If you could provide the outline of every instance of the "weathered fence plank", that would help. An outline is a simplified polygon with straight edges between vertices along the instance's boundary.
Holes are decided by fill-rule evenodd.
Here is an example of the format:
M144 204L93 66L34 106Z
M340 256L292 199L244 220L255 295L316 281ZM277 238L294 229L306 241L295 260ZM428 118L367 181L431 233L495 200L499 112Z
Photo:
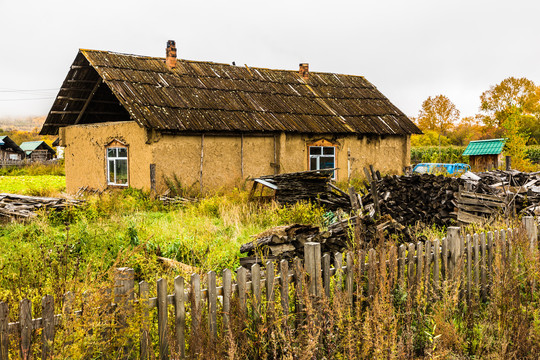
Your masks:
M159 279L157 282L157 291L158 325L159 347L159 360L165 360L169 359L168 327L167 322L168 322L167 299L167 281L164 279Z
M429 240L425 242L425 262L424 269L425 267L424 275L425 273L424 280L424 285L426 294L428 293L429 289L429 282L431 275L431 270L432 252L431 245L433 244Z
M479 254L479 239L478 234L474 234L473 237L473 242L474 264L474 287L475 285L474 291L475 295L477 294L479 286L479 267L480 263Z
M20 301L20 315L19 319L20 327L20 355L21 359L25 360L30 359L31 353L32 326L32 314L31 309L32 305L29 299L24 299Z
M396 284L397 266L397 251L396 246L392 245L389 251L389 272L388 276L390 289L391 292L393 290Z
M433 288L435 292L439 292L439 288L440 266L440 250L439 241L437 238L433 243L433 255L434 253L433 262Z
M261 316L261 272L259 264L253 264L251 267L252 289L252 297L253 295L252 305L253 313L255 322L258 322Z
M324 293L327 298L330 298L330 269L331 261L329 253L325 253L322 257L322 271L323 281Z
M450 253L450 259L448 269L449 277L452 278L456 275L456 266L458 266L458 261L460 253L460 237L459 233L460 229L459 227L448 227L447 236L448 249Z
M448 279L449 272L448 269L448 242L447 238L443 238L441 241L441 279L444 280Z
M416 282L417 292L420 292L421 290L422 285L423 281L423 261L424 257L423 250L423 245L422 241L417 243L416 274Z
M0 360L8 360L9 331L9 311L8 304L0 301Z
M466 268L467 286L467 295L468 301L472 299L471 287L472 279L471 275L472 273L472 250L471 237L468 233L466 236L467 242L466 241L467 251L467 264Z
M174 280L174 297L175 319L175 331L177 347L176 350L181 358L185 357L185 289L185 282L183 277L177 276Z
M43 328L42 335L42 359L44 360L52 358L52 352L54 341L55 334L54 321L54 299L52 295L45 295L42 299L42 324Z
M281 282L280 291L281 303L282 311L284 315L289 315L289 275L288 260L281 260L280 265L280 284Z
M207 274L207 278L208 300L208 324L210 336L214 339L217 337L217 296L216 275L214 271L209 271Z
M231 308L232 286L232 273L230 269L226 269L222 271L223 293L223 304L222 309L223 313L222 317L223 331L229 331L230 323Z
M149 330L149 284L142 280L139 284L139 300L142 312L141 317L140 347L140 360L148 360L149 358L150 345Z
M405 267L406 251L406 247L403 243L399 248L398 269L398 281L400 282L401 286L404 286L405 282Z
M409 291L413 291L414 286L415 282L415 264L414 260L415 250L415 246L413 243L409 243L408 246L407 262L408 278L408 287Z
M376 252L374 249L370 249L368 253L368 296L370 301L373 300L373 296L374 298L376 284L375 284L377 276L376 273L377 271L375 261L376 263Z
M351 252L349 251L346 255L346 277L345 277L347 297L349 304L353 304L353 296L354 282L353 284L354 275L353 256Z
M241 266L237 271L237 286L239 305L241 316L245 316L247 313L246 295L247 287L247 270Z
M522 219L523 224L525 228L531 252L535 252L538 248L538 228L536 224L535 223L534 217L530 216L524 216Z
M343 290L343 268L342 270L343 262L343 257L342 253L337 252L334 256L334 260L335 270L336 270L334 278L335 284L335 288L338 292Z
M486 256L487 258L486 249L486 234L482 232L480 240L481 254L481 262L480 266L481 272L481 298L484 302L487 298L487 293L486 270L486 263L487 261Z
M308 277L308 290L309 294L314 296L318 296L322 295L321 276L321 244L314 242L308 242L304 244L305 267L305 271Z
M297 314L297 318L296 318L298 325L301 320L301 315L303 311L302 287L303 273L304 275L302 260L298 258L294 258L294 274L295 296L295 310Z

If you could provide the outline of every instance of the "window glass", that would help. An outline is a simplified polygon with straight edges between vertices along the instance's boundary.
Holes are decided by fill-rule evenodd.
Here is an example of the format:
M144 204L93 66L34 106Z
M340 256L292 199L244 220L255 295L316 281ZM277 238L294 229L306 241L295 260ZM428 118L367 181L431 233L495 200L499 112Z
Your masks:
M335 147L331 147L327 146L326 147L320 146L309 146L309 162L310 170L329 169L335 167ZM335 180L335 171L331 177Z
M128 185L128 169L127 148L123 147L114 147L107 149L107 180L109 185L120 185L124 186Z
M127 184L128 175L127 172L127 159L118 159L115 161L115 165L116 183L119 184Z
M323 147L323 155L334 155L334 149L336 148L332 147Z

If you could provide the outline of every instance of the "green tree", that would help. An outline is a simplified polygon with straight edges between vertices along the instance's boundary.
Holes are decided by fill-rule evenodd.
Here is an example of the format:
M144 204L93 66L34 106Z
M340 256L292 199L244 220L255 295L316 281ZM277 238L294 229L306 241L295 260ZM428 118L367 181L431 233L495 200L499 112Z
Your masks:
M511 156L512 160L512 165L513 167L522 171L531 171L531 162L526 157L526 145L529 139L529 133L521 128L520 127L520 122L522 115L520 110L515 107L510 107L507 118L503 121L504 133L506 138L505 149L505 155Z
M459 118L459 111L449 98L443 95L438 95L434 97L429 97L423 102L418 118L418 125L423 130L432 130L437 132L439 136L439 145L441 145L441 136L446 134L446 133L454 124Z
M518 78L510 77L505 79L500 83L491 87L480 96L481 104L480 109L484 114L482 120L486 126L493 126L499 128L503 128L503 123L510 117L516 117L520 127L523 127L522 120L525 120L523 116L534 116L537 120L540 113L540 88L535 85L534 82L525 78Z

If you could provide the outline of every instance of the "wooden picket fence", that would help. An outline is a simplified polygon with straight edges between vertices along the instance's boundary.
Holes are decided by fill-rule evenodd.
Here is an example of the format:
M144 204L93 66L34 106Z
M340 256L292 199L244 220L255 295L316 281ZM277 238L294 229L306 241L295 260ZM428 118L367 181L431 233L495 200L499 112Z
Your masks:
M112 307L125 310L124 314L133 314L136 302L142 311L140 339L140 359L149 359L152 348L150 332L150 310L157 308L159 359L169 359L170 353L169 339L174 338L175 352L183 358L186 354L186 326L191 326L191 334L198 334L203 324L201 313L205 313L208 333L213 340L226 333L233 316L261 316L264 291L264 302L276 304L276 291L279 291L279 302L284 316L293 311L302 314L302 291L306 290L313 297L331 297L338 292L344 294L350 305L358 300L358 292L365 288L365 295L361 296L369 301L376 294L377 278L381 272L386 272L388 277L387 286L393 287L399 284L411 293L417 288L430 288L436 294L445 281L460 273L462 284L462 292L467 299L477 295L483 300L488 300L495 249L508 253L514 237L521 231L525 231L531 251L538 252L538 228L533 217L523 217L523 227L470 235L461 237L459 227L450 227L445 238L431 242L403 245L378 252L374 250L342 253L331 254L321 254L319 243L306 243L304 261L296 259L291 264L284 260L277 264L267 262L264 270L257 263L249 270L240 267L236 273L236 283L232 279L232 271L227 269L223 271L219 287L215 271L207 272L206 288L202 290L200 274L192 274L188 285L183 277L175 277L173 294L167 294L167 282L163 279L156 281L157 297L149 297L150 287L144 280L138 284L138 293L135 297L134 270L127 268L117 268ZM41 358L50 359L56 330L62 324L65 317L84 316L84 310L72 311L74 294L69 292L62 299L62 314L54 314L54 298L49 295L43 296L41 318L32 319L32 303L27 299L21 300L19 306L19 319L15 322L8 322L8 304L0 301L0 360L8 360L10 336L18 338L20 358L30 359L33 330L42 329ZM174 334L169 334L168 315L168 305L174 305ZM231 305L233 300L239 304L239 313L233 313Z

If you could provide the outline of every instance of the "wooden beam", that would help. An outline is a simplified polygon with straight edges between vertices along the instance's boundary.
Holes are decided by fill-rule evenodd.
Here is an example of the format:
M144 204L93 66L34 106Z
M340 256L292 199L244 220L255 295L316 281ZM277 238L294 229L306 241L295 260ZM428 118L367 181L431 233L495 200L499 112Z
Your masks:
M93 112L88 112L88 114L93 115L117 115L120 113L118 112L100 112L97 111ZM52 111L49 113L54 114L79 114L82 110L80 111Z
M69 83L87 83L92 84L96 82L93 80L80 80L70 79L66 81ZM101 81L101 78L98 80Z
M102 80L100 77L97 82L95 84L91 92L88 97L87 101L84 103L83 107L79 113L78 117L77 118L74 123L75 125L78 124L88 106L91 101L93 97L97 91L102 82Z
M75 101L86 102L87 100L87 98L80 98L65 96L58 96L57 99L64 100ZM100 100L92 100L97 103L112 104L119 104L119 102L118 101Z

